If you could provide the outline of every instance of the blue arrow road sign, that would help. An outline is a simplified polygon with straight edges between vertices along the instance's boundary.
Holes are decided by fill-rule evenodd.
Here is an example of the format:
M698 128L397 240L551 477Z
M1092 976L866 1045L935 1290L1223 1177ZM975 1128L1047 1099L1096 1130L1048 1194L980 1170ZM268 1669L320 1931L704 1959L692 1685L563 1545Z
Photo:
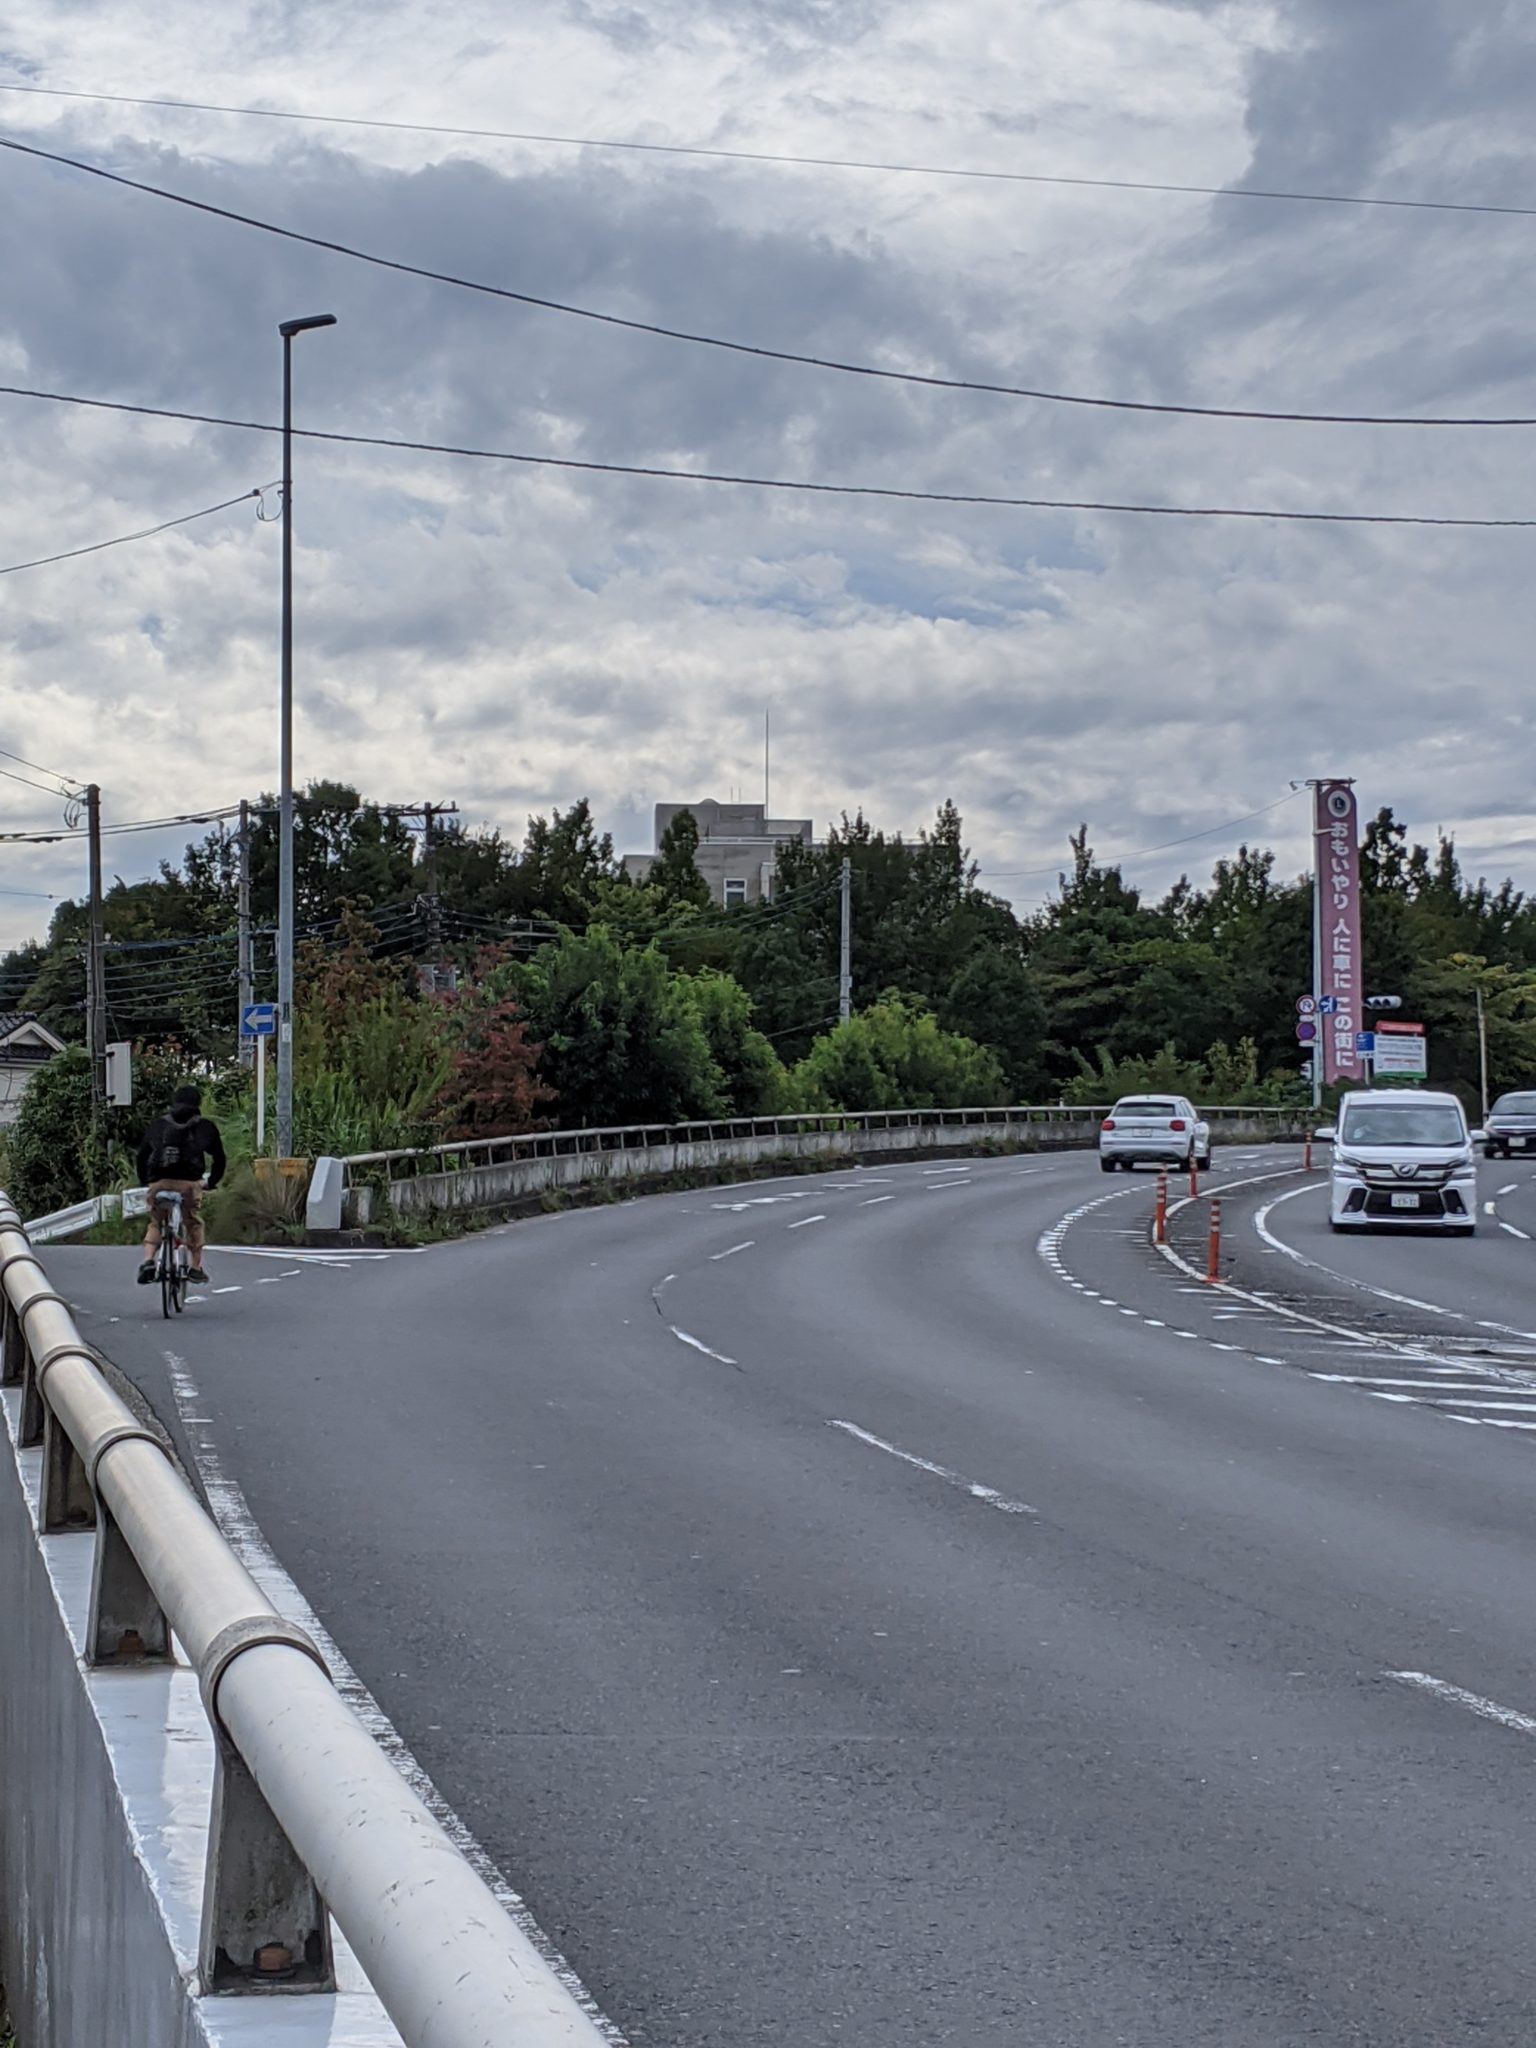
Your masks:
M1318 1008L1321 1014L1330 1015L1337 1013L1340 1007L1340 998L1335 995L1325 995L1318 1000Z
M250 1004L242 1006L240 1018L240 1035L244 1038L262 1038L276 1035L277 1023L277 1004L268 1002Z

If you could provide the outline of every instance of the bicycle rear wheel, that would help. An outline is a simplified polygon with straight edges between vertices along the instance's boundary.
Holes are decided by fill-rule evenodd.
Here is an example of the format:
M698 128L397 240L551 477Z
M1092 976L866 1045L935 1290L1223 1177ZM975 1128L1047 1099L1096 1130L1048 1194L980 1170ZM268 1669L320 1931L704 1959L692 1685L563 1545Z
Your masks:
M167 1226L160 1250L159 1263L163 1316L168 1319L174 1314L181 1314L184 1283L178 1264L175 1241Z

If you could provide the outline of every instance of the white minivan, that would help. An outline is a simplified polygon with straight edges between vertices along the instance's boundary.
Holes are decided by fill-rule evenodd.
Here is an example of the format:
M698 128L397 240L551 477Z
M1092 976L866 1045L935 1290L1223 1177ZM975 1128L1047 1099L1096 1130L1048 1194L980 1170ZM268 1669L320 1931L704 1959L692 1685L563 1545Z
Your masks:
M1460 1101L1453 1094L1414 1090L1370 1090L1346 1094L1340 1106L1338 1125L1319 1129L1316 1137L1333 1143L1329 1222L1336 1233L1395 1225L1434 1229L1465 1237L1475 1233L1477 1215L1476 1166L1472 1146L1483 1134L1469 1131Z

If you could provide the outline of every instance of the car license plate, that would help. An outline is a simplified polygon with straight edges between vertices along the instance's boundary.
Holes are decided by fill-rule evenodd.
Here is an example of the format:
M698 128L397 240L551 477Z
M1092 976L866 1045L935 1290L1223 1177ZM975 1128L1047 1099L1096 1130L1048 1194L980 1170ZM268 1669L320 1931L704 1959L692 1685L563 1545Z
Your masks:
M1419 1194L1411 1192L1394 1192L1391 1197L1391 1205L1394 1209L1415 1210L1419 1209Z
M1528 1140L1523 1136L1513 1136L1509 1139L1509 1143L1512 1149L1518 1148L1523 1150L1526 1146Z

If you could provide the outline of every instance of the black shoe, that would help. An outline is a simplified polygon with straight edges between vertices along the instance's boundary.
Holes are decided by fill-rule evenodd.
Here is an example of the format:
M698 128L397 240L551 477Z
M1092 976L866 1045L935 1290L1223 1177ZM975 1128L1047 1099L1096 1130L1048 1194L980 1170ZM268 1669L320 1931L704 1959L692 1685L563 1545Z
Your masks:
M149 1259L140 1264L137 1275L137 1283L141 1285L152 1285L156 1277L156 1261Z
M209 1277L205 1270L199 1266L193 1266L187 1270L186 1278L189 1283L208 1284Z

